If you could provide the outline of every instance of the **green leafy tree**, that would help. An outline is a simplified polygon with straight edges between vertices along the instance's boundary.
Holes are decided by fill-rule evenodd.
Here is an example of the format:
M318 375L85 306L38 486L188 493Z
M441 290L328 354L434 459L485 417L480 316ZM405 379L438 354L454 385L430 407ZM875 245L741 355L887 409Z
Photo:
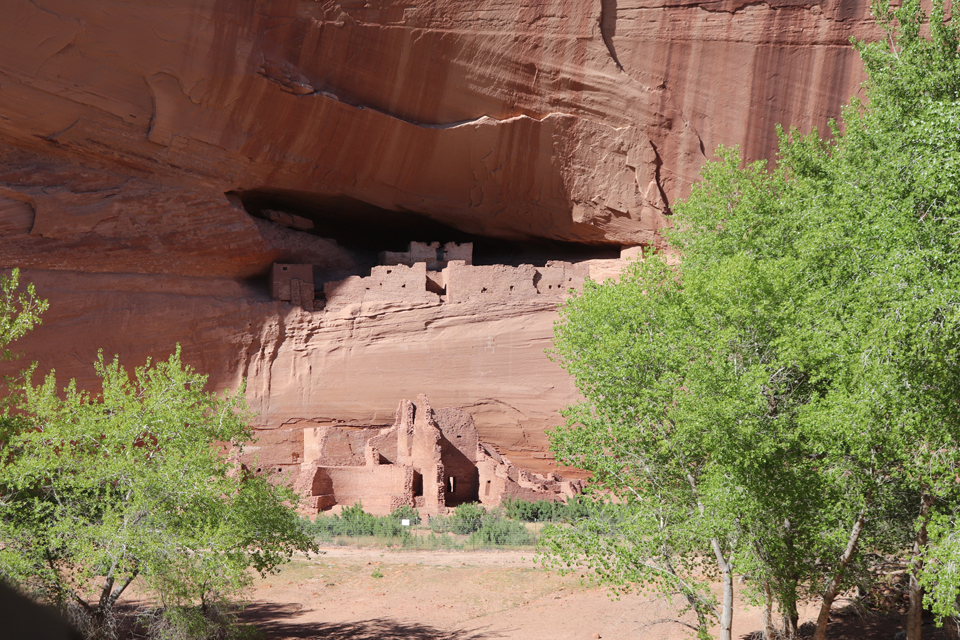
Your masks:
M568 409L568 426L552 433L552 446L560 461L593 471L595 489L612 492L620 504L567 527L546 529L542 544L557 565L589 565L600 581L623 590L640 583L683 598L696 617L695 630L704 638L715 618L720 620L723 637L729 637L732 608L732 564L737 538L724 511L727 507L723 469L712 456L712 436L699 428L700 409L685 401L684 381L701 360L689 356L697 349L707 359L704 335L693 319L681 285L670 268L659 260L635 265L617 284L587 284L583 295L575 297L563 309L555 343L558 361L576 377L578 387L586 401ZM724 594L720 612L699 575L718 575L723 577Z
M868 321L857 320L871 346L871 358L860 358L859 385L851 385L851 395L872 403L877 421L888 426L903 481L918 494L915 507L907 638L920 639L924 584L933 587L925 601L941 615L958 615L956 599L942 600L957 584L949 569L950 529L944 525L951 521L959 503L955 478L960 458L960 363L958 359L960 266L956 263L960 240L960 57L958 29L945 19L942 3L934 3L929 22L930 38L921 37L921 25L928 20L915 0L894 11L881 3L890 41L860 47L871 78L868 88L868 106L850 114L857 124L849 143L853 153L864 148L865 172L846 171L848 208L865 214L868 224L859 231L882 235L881 251L870 258L868 276L858 286L877 301ZM931 546L928 526L935 521L933 540L944 545L932 551L933 564L924 567ZM869 185L878 181L886 187L881 192ZM870 195L858 208L852 201Z
M291 492L242 471L223 444L238 452L251 435L242 393L221 396L203 391L206 377L181 364L179 349L166 361L145 364L130 375L115 359L107 363L101 356L95 366L102 385L102 394L81 392L73 382L60 391L52 371L40 386L27 385L17 418L19 427L3 448L0 475L0 576L45 599L80 612L96 632L109 634L115 605L135 578L157 595L168 612L206 611L250 583L250 568L264 574L289 558L294 551L307 551L313 546L287 502L295 499Z
M38 298L34 286L28 283L24 288L20 286L20 269L13 269L9 276L0 275L0 360L12 360L16 358L16 354L8 348L11 343L22 337L41 321L40 316L48 307L47 301ZM11 422L8 413L9 407L17 401L15 389L6 388L4 396L0 403L0 441L1 445L6 431L10 426Z
M708 239L717 245L676 268L657 258L632 266L617 283L590 284L564 308L555 343L560 362L573 374L586 401L568 410L568 425L551 435L558 459L593 471L595 488L612 493L628 516L615 522L600 517L549 532L550 552L559 562L589 564L603 581L622 587L643 581L669 593L681 593L698 616L697 632L705 637L714 618L719 620L722 639L731 637L734 561L759 580L761 594L778 600L788 635L796 633L798 590L808 584L817 557L831 541L823 541L824 515L819 503L832 490L798 424L798 410L817 389L805 372L785 364L779 356L779 340L790 315L790 301L797 285L787 264L764 265L723 249L733 229L701 237L700 220L691 212L685 231L704 249ZM734 208L748 213L771 201L769 178L761 165L742 173L733 154L708 169L701 196L709 202L731 190L739 197L726 202L729 217ZM724 585L723 601L717 612L698 576L720 576Z
M14 355L7 347L11 343L24 335L40 322L40 315L48 308L48 303L38 298L34 287L31 283L22 288L20 286L20 274L19 269L13 269L9 276L0 275L0 357L6 360L12 359Z
M680 206L671 243L683 253L682 263L671 269L658 257L624 275L619 284L589 285L565 307L557 333L557 353L587 401L568 411L568 426L555 432L552 443L561 460L593 470L600 486L614 494L636 517L633 526L603 533L613 546L630 544L634 565L658 557L654 541L657 522L665 523L664 539L690 541L689 546L660 544L658 548L708 557L706 540L733 540L738 567L755 580L749 585L768 605L778 603L787 636L796 634L796 599L817 593L822 601L815 637L825 638L830 606L843 589L866 578L874 553L897 552L912 566L907 638L920 638L921 586L929 586L927 602L944 616L957 611L953 525L958 504L956 476L960 462L960 266L957 259L960 239L960 73L957 32L935 4L928 39L920 35L926 17L915 0L892 12L882 4L876 9L890 36L889 42L859 46L870 75L866 102L844 109L844 130L834 127L832 139L781 133L780 159L773 171L760 164L742 167L736 150L720 150L718 161L704 167L703 181ZM646 577L609 571L617 551L606 549L591 560L616 583ZM708 491L680 492L683 471ZM561 557L577 547L571 531L557 549ZM658 517L661 502L667 501L674 518Z

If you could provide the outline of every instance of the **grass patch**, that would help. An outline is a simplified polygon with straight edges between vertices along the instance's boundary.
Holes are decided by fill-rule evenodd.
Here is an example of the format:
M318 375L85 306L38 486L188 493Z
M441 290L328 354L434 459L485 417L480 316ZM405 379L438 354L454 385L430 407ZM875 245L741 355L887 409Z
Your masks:
M303 527L319 543L328 545L419 550L470 550L496 548L520 548L534 546L537 541L537 533L528 529L522 522L508 518L504 509L488 509L476 504L462 504L448 514L434 517L424 526L415 510L409 507L399 508L387 516L376 516L364 512L360 502L343 509L340 515L318 516L313 520L303 519ZM402 526L402 520L410 520L410 526Z

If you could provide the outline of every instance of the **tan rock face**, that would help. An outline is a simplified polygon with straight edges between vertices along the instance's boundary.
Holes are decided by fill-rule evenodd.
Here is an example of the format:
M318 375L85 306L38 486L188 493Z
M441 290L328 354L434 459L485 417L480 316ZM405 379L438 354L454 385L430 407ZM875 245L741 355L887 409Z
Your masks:
M179 341L186 361L211 375L212 387L236 389L243 377L247 380L246 396L263 432L254 452L263 466L282 469L298 464L304 441L293 431L337 420L350 424L387 426L393 422L397 398L414 397L418 387L429 388L439 404L463 408L473 415L483 440L497 445L518 463L536 470L551 470L549 459L530 463L533 453L546 451L545 429L562 421L557 411L576 396L572 380L545 355L556 316L556 300L487 305L482 302L455 304L370 303L323 313L310 313L284 302L270 300L266 290L225 280L163 276L70 273L28 270L23 273L51 303L43 324L14 346L28 358L42 363L37 378L54 367L61 382L73 377L87 388L94 386L93 365L98 349L121 354L124 366L138 366L146 357L166 357Z
M489 239L560 241L594 246L659 245L671 202L686 194L704 159L720 143L741 145L750 159L773 155L776 125L820 128L858 88L863 75L849 37L877 37L866 0L768 0L584 0L429 0L383 1L275 0L129 2L125 0L9 0L0 31L0 268L23 267L52 304L43 327L18 345L28 358L88 385L97 348L122 355L129 365L169 353L174 344L221 389L248 378L247 394L265 429L318 418L388 422L398 398L424 391L440 406L461 407L474 415L481 435L525 466L546 465L544 429L561 421L556 411L575 397L573 384L544 354L556 315L553 303L515 302L439 304L432 292L417 299L383 299L315 315L269 299L267 275L273 263L313 264L315 287L369 274L379 252L402 251L405 241L474 242L478 257ZM289 464L297 435L273 434L269 464ZM474 260L496 272L496 259Z
M654 242L668 200L684 195L704 158L718 143L741 144L750 158L769 157L775 146L774 125L822 126L857 89L862 73L848 38L873 34L866 1L775 0L771 2L650 0L534 1L525 3L412 0L404 3L265 0L135 3L122 1L14 0L0 29L0 134L47 156L68 156L86 167L90 157L112 169L116 178L96 180L64 170L33 181L58 183L59 189L36 196L38 207L71 208L70 221L37 219L35 232L45 237L89 233L104 220L123 221L127 200L154 193L152 209L172 229L176 216L208 209L227 190L260 188L353 199L395 212L411 211L482 235L633 244ZM129 177L148 177L154 188ZM8 188L23 193L7 175ZM196 201L202 191L211 202Z

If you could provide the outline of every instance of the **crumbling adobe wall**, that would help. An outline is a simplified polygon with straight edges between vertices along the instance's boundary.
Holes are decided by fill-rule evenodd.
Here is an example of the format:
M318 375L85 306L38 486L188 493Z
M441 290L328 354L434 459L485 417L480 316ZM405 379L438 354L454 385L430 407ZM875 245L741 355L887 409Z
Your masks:
M295 477L303 461L304 447L304 430L299 428L279 428L259 432L255 442L249 443L244 446L241 461L252 471L268 475L272 481L289 481L289 477Z
M558 261L550 261L543 267L537 268L537 274L534 279L535 287L540 295L563 295L571 289L582 290L584 281L590 274L590 267L585 264L574 264Z
M413 506L410 498L413 481L413 471L410 467L392 465L338 466L322 466L314 462L300 474L293 488L308 497L306 507L315 511L338 504L351 505L361 502L366 512L385 516L399 506Z
M481 443L477 464L479 491L479 501L486 506L493 507L501 505L506 499L520 499L533 502L544 500L556 502L565 500L582 492L583 480L564 480L558 473L539 474L513 465L509 458L499 454L494 447Z
M288 301L295 306L302 306L305 310L314 311L314 298L315 294L313 268L312 264L292 264L274 263L271 272L271 297L278 300Z
M453 261L462 261L467 265L473 265L473 243L469 242L464 243L446 242L443 247L443 259L448 262Z
M455 506L468 502L478 502L479 476L476 464L479 444L478 434L472 415L457 408L443 408L433 412L441 434L441 456L446 477L446 490L445 501L447 506Z
M377 302L395 302L435 304L442 302L455 304L471 301L499 304L528 300L564 299L571 290L580 290L588 277L599 282L618 277L628 260L642 259L642 248L628 247L621 251L621 259L597 259L574 263L550 260L543 268L525 264L515 267L507 265L471 265L471 244L446 243L444 251L439 250L439 243L411 243L411 251L407 253L384 252L385 257L406 256L423 260L410 264L393 264L374 267L369 276L351 276L343 280L326 282L323 286L326 309L339 311L350 305ZM310 265L274 265L272 288L275 299L290 300L292 286L282 283L282 278L290 278L288 271L294 267L306 272ZM427 260L428 255L448 253L468 258L445 261ZM313 295L313 286L301 282L304 308L308 308L307 297Z
M380 464L399 464L399 452L397 431L396 427L386 428L381 430L367 442L367 449L373 449L379 456L376 463Z
M376 430L364 429L347 429L335 426L324 426L303 429L303 463L310 463L315 462L320 465L327 466L358 466L364 464L364 450L368 440Z
M444 271L447 301L451 303L464 302L472 298L482 298L491 301L505 301L511 298L531 298L539 295L534 283L537 270L531 265L522 265L515 267L501 265L479 266L471 266L453 262Z
M452 260L464 261L467 265L472 264L473 248L473 243L469 242L462 243L448 242L441 247L440 242L409 242L408 251L402 252L384 251L379 254L380 264L385 265L406 265L411 266L422 261L429 270L438 270L442 269Z
M433 303L440 303L439 295L427 290L427 277L426 264L421 262L411 266L399 265L380 266L374 267L369 277L351 276L343 280L325 283L323 287L327 308L343 307L350 304L389 301L399 301Z
M446 478L441 445L442 436L429 402L425 395L419 394L416 403L411 454L413 468L422 475L423 489L423 505L430 513L439 513L446 505Z
M415 403L407 400L400 401L393 426L383 429L351 429L340 426L324 426L306 429L304 461L294 487L307 498L306 510L313 513L340 504L352 505L359 500L370 513L386 514L402 504L417 507L424 514L437 514L452 506L478 500L487 505L497 505L507 497L535 500L560 500L580 492L581 483L564 481L558 474L539 475L515 466L494 448L481 443L472 415L455 408L433 410L426 396L420 393Z

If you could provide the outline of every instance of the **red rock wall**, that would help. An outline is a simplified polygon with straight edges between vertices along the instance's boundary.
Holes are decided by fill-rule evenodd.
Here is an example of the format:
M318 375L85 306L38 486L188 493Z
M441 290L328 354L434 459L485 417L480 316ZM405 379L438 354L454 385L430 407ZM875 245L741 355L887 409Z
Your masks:
M849 37L874 35L866 1L833 0L818 4L805 0L691 2L680 0L534 0L518 4L491 0L345 2L293 0L214 0L132 3L121 0L11 0L0 28L0 135L47 156L104 164L117 176L91 190L81 169L61 170L61 194L43 195L44 206L73 208L70 225L38 218L38 232L80 233L113 216L102 210L105 202L121 204L126 194L150 194L168 201L168 218L195 207L197 194L260 187L348 197L397 211L415 211L473 232L513 237L547 237L585 241L650 242L663 222L664 201L684 195L704 158L719 143L742 144L750 157L769 157L775 148L774 125L822 126L857 89L862 73Z
M558 240L597 244L659 244L671 202L687 193L700 165L718 143L742 145L749 158L770 157L775 149L774 124L822 127L858 89L863 74L849 37L876 37L866 0L774 0L758 3L735 0L521 0L372 0L167 0L8 0L0 33L0 268L24 267L51 304L44 326L18 345L27 357L90 386L95 352L120 353L129 365L169 353L179 341L190 363L211 374L213 387L234 387L247 376L247 394L264 427L277 427L294 418L389 419L398 399L423 390L440 405L463 407L475 415L482 439L498 444L525 467L546 447L543 429L561 420L555 411L576 396L571 381L545 357L555 313L549 304L448 309L390 305L378 311L353 309L318 323L267 296L267 273L272 262L311 263L334 280L369 269L368 260L336 243L250 216L236 194L255 190L305 201L319 215L364 235L371 221L422 216L479 237Z

